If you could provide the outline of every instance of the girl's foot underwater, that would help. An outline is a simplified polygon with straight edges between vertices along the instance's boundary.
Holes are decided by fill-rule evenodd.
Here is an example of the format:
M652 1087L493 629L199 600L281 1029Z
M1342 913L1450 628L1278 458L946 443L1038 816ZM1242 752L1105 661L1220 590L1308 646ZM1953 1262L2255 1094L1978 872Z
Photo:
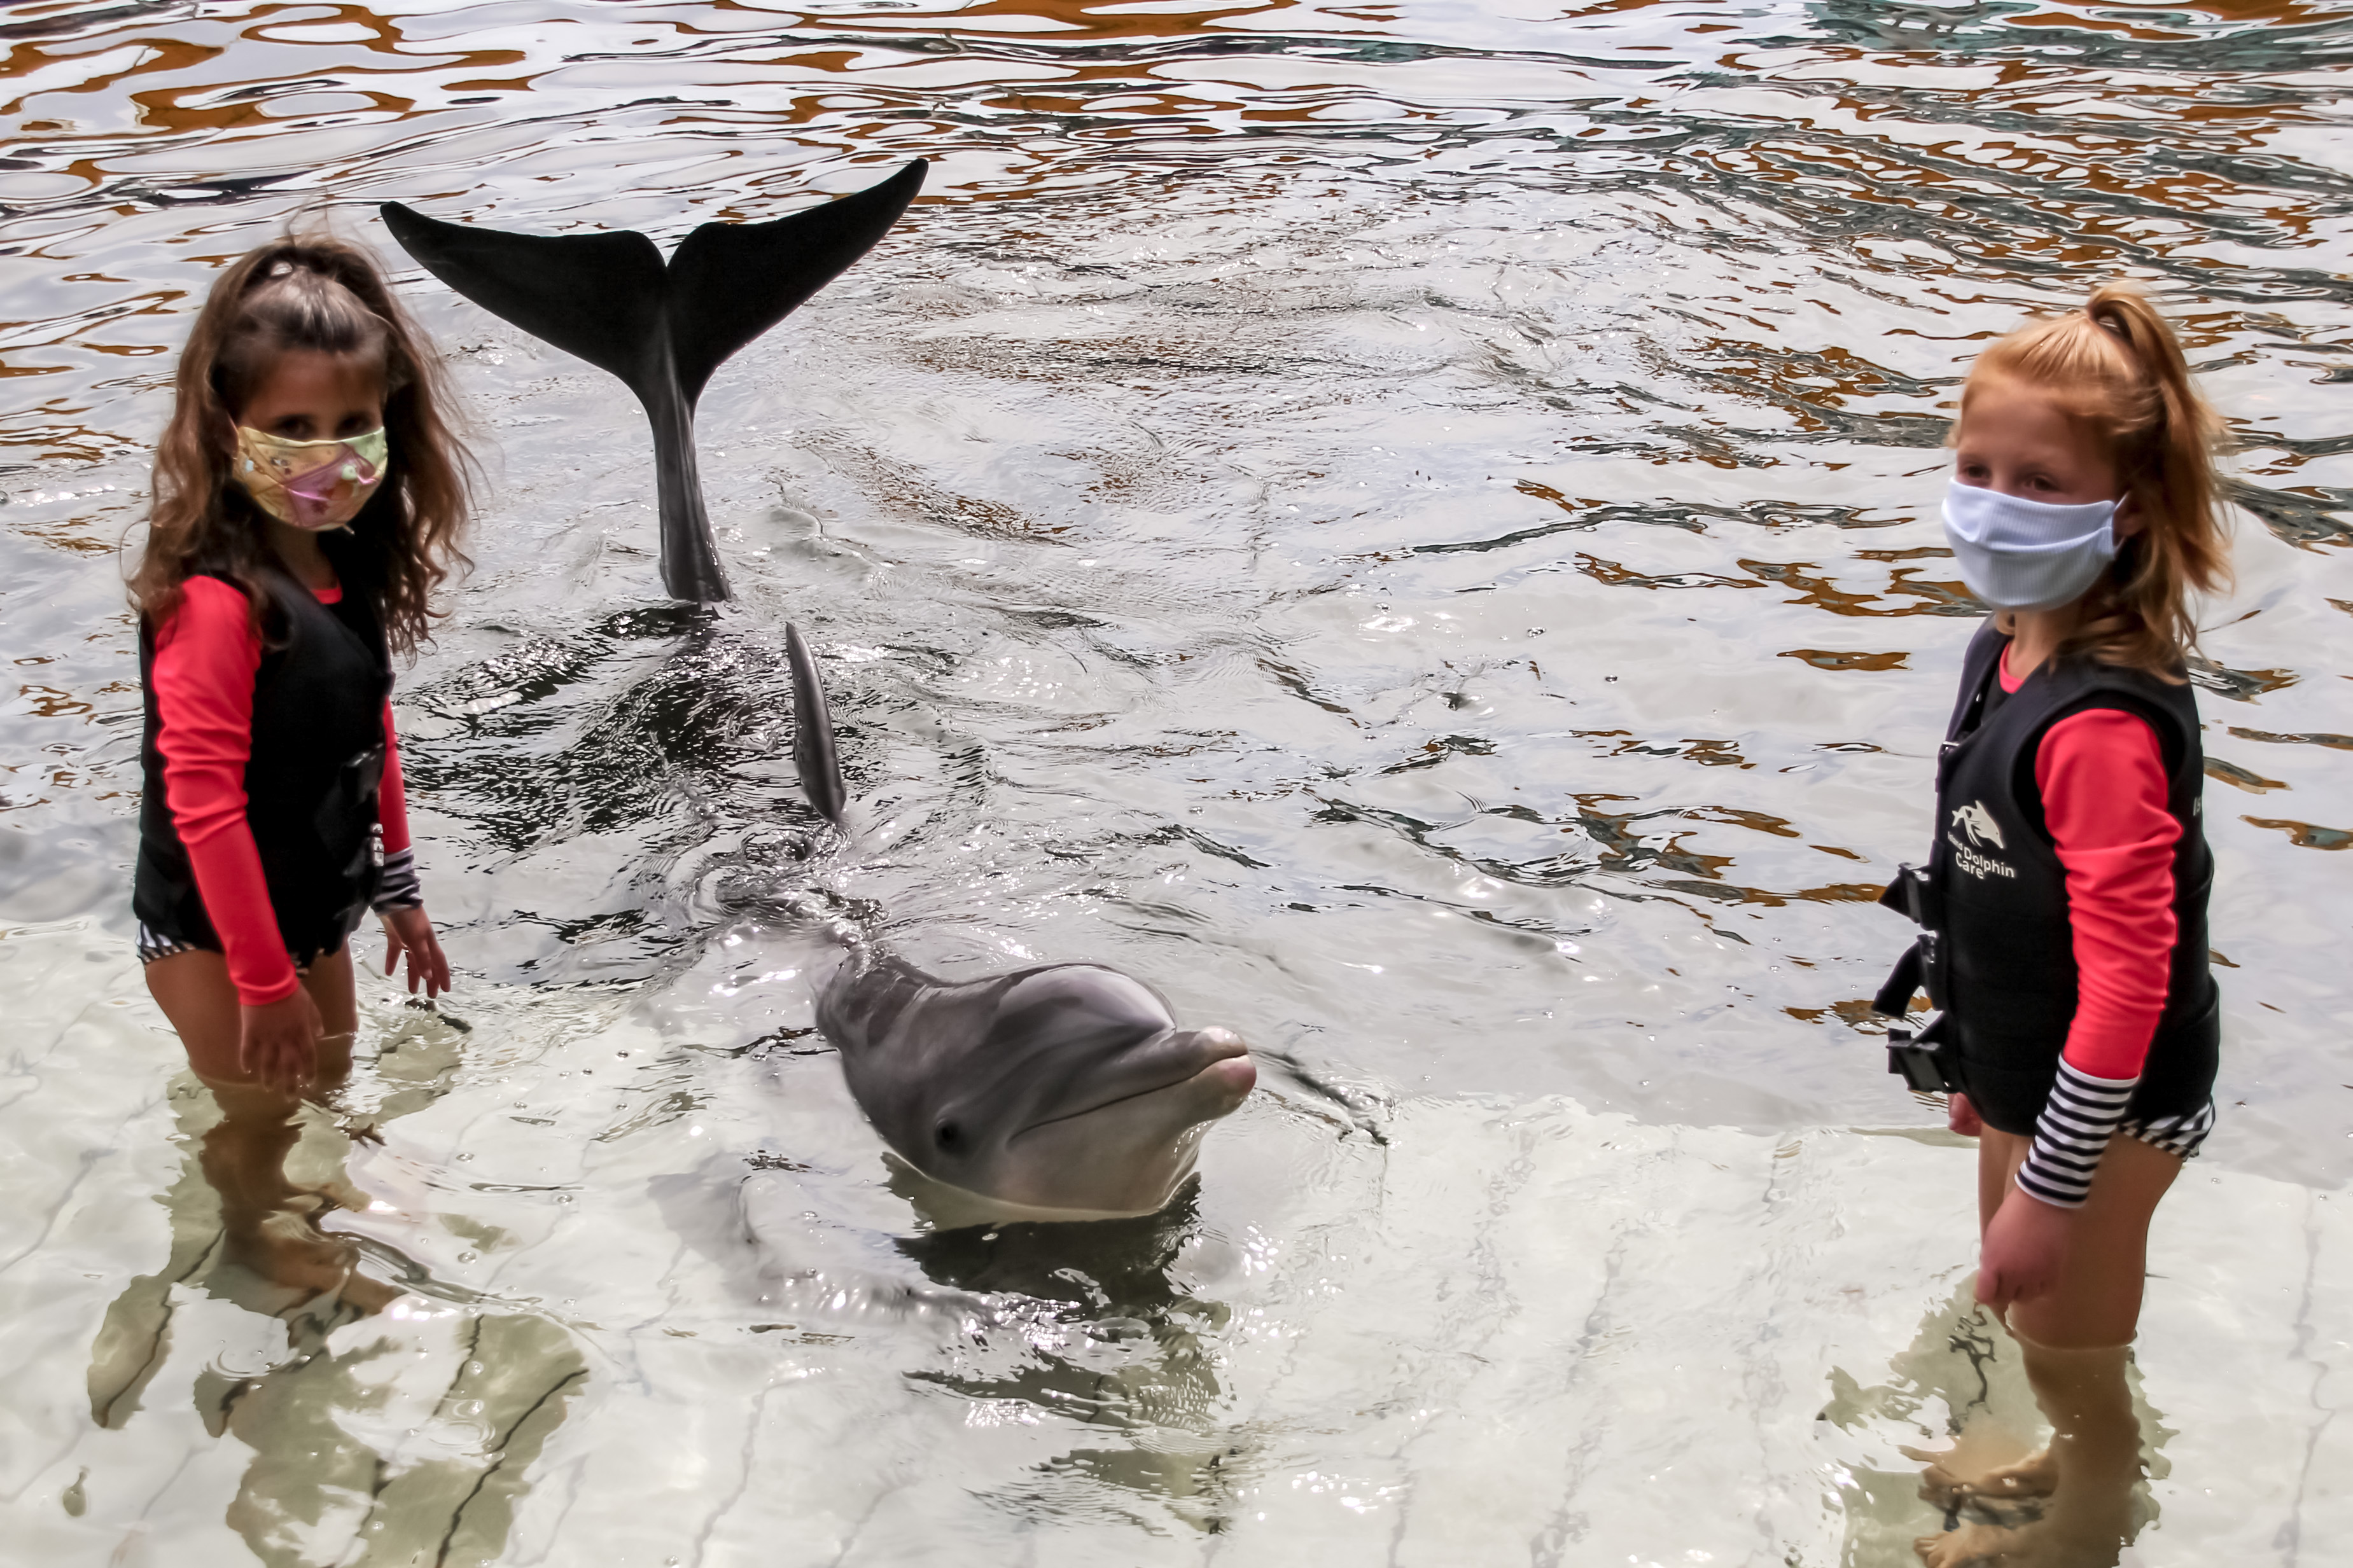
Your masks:
M2020 1561L2011 1554L2024 1531L1981 1523L1971 1523L1940 1534L1917 1538L1915 1548L1927 1568L1959 1568L1969 1563Z
M1915 1550L1927 1568L1959 1568L1971 1563L1999 1563L2010 1568L2116 1568L2125 1542L2117 1531L2071 1527L2063 1520L2049 1519L2014 1528L1977 1522L1915 1541Z
M2050 1496L2059 1485L2058 1468L2047 1447L2015 1461L1979 1468L1963 1459L1958 1447L1941 1454L1907 1447L1901 1449L1906 1456L1924 1462L1920 1496L1939 1507L1953 1510L1973 1501L2009 1501Z
M320 1231L315 1217L287 1209L268 1216L249 1231L230 1237L226 1255L279 1290L290 1293L293 1299L276 1310L275 1316L312 1310L332 1297L363 1316L375 1314L404 1292L400 1289L358 1272L359 1249L352 1243Z

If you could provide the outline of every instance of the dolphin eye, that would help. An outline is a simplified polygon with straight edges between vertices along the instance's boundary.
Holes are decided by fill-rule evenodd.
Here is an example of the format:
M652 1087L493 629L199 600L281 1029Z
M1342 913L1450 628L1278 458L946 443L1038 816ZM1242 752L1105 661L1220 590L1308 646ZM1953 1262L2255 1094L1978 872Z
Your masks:
M960 1130L954 1121L944 1121L935 1129L935 1142L944 1150L954 1150L959 1146L961 1139Z

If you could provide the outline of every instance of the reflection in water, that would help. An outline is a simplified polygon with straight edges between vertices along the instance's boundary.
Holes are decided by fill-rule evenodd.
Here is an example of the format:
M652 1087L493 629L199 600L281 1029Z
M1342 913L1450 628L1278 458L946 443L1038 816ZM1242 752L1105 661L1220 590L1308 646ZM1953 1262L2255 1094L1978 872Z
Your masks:
M195 1147L181 1179L161 1200L171 1219L172 1254L162 1271L133 1279L109 1309L92 1352L89 1378L92 1418L102 1426L120 1427L139 1406L141 1394L166 1358L179 1288L201 1290L256 1312L285 1319L290 1344L313 1346L333 1329L385 1307L398 1290L357 1273L358 1248L326 1234L322 1219L335 1207L364 1208L368 1200L341 1178L349 1140L319 1106L307 1103L290 1117L279 1098L225 1085L211 1089L185 1073L171 1089L180 1143ZM301 1167L324 1178L297 1181L290 1171L300 1143Z
M191 1398L208 1435L233 1435L255 1452L224 1518L264 1563L483 1564L502 1557L516 1496L536 1455L587 1373L580 1353L565 1330L540 1317L468 1310L416 1296L364 1270L382 1269L412 1285L425 1282L417 1267L382 1244L334 1233L334 1216L390 1206L350 1184L343 1168L353 1143L339 1080L290 1113L276 1095L180 1075L170 1089L179 1144L194 1149L178 1182L159 1199L170 1220L170 1255L162 1270L132 1279L108 1309L92 1349L87 1377L92 1421L110 1431L126 1427L170 1353L174 1319L188 1302L209 1297L284 1322L285 1348L248 1370L215 1362L195 1374ZM458 1030L430 1016L387 1033L371 1075L383 1091L357 1134L376 1142L385 1123L438 1101L459 1069Z
M518 1495L525 1489L531 1467L587 1375L580 1352L565 1331L540 1317L444 1310L407 1312L398 1332L317 1353L258 1378L216 1381L215 1390L227 1430L257 1450L227 1518L265 1563L436 1564L470 1568L503 1559Z
M1924 1455L1923 1496L1948 1510L1947 1531L1916 1542L1928 1568L1954 1568L1981 1561L2063 1568L2110 1568L2137 1531L2136 1489L2142 1473L2141 1430L2126 1380L2130 1348L2063 1349L2013 1338L2019 1359L2050 1432L2042 1447L2016 1457L2000 1458L1978 1444L1960 1443L1945 1455Z
M1059 1333L1029 1332L1018 1352L973 1356L913 1376L991 1408L1050 1410L1103 1434L1103 1442L1074 1447L1034 1466L1030 1476L1004 1488L999 1497L1011 1509L1050 1516L1086 1496L1100 1509L1104 1489L1137 1492L1202 1531L1222 1529L1231 1500L1219 1472L1241 1451L1227 1435L1213 1345L1231 1316L1226 1305L1193 1295L1176 1279L1177 1259L1199 1231L1198 1176L1159 1214L1083 1222L1016 1222L932 1232L902 1238L897 1245L933 1281L959 1289L1017 1296L1058 1310Z
M2130 1348L2063 1351L2020 1339L1973 1302L1973 1284L1965 1283L1945 1305L1925 1318L1911 1345L1892 1361L1893 1382L1866 1389L1839 1373L1822 1418L1852 1429L1883 1423L1911 1426L1926 1440L1899 1448L1926 1468L1913 1471L1852 1468L1842 1478L1847 1504L1845 1564L1874 1568L1918 1559L1936 1568L1981 1562L2052 1568L2099 1568L2111 1563L2159 1514L2147 1482L2171 1474L2161 1446L2175 1435L2142 1400L2138 1368Z

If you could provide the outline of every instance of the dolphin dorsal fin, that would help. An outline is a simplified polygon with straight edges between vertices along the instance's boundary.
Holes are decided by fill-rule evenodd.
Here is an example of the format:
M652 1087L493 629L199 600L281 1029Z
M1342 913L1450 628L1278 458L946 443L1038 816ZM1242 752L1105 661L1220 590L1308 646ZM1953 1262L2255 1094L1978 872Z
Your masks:
M794 754L798 779L809 802L836 827L840 827L846 795L834 739L829 705L816 662L796 626L786 624L787 654L791 668L795 724Z

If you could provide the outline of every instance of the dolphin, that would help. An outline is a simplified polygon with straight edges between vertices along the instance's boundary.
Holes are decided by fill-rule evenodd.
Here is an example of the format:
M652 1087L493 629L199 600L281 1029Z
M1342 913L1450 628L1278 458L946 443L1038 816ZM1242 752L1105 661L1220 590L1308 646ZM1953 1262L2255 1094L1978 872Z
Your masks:
M395 201L379 207L385 226L409 256L455 291L519 328L620 378L638 396L654 438L664 588L675 598L702 604L731 597L706 516L697 466L693 420L699 395L720 364L782 320L865 254L898 220L922 186L927 164L917 159L878 185L818 206L762 224L706 223L689 233L667 261L648 236L628 231L552 237L501 232L433 219Z
M1256 1068L1245 1043L1228 1028L1180 1029L1165 998L1143 982L1103 965L1078 963L1044 965L957 981L929 974L868 941L855 940L818 987L815 1022L839 1054L849 1090L892 1150L927 1178L987 1200L993 1213L1017 1217L1074 1219L1148 1214L1164 1207L1192 1171L1207 1127L1239 1107L1256 1085ZM819 669L796 626L786 626L796 716L795 761L806 795L839 830L847 799Z

